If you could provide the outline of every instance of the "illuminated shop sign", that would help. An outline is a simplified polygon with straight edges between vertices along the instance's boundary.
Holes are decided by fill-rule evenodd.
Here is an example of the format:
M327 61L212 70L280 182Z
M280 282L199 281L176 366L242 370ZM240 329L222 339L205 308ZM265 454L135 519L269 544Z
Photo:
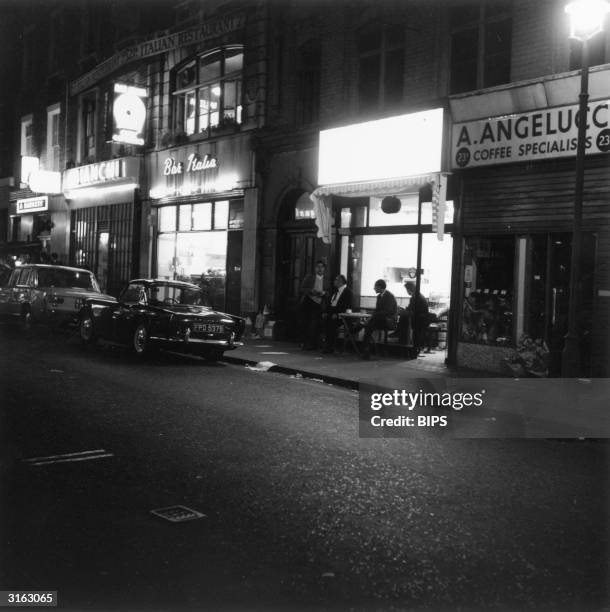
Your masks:
M48 196L41 196L32 198L20 199L16 201L16 214L25 214L46 211L48 210Z
M206 154L202 157L196 153L191 153L185 161L177 161L172 157L167 157L163 163L163 175L166 176L178 175L205 171L218 168L218 161L216 157Z
M322 185L380 180L414 176L441 171L442 134L443 130L443 108L436 109L326 130L320 132L318 182Z
M115 159L107 161L83 166L64 171L63 182L63 187L64 191L85 186L90 186L102 184L122 178L125 178L125 175L123 159Z
M112 141L121 143L125 143L135 145L144 145L143 131L146 115L146 108L144 100L146 99L147 93L145 89L115 82L114 89L113 116L113 128Z
M573 105L470 122L454 124L452 132L452 168L463 168L515 162L575 156L577 147L579 118L578 105ZM610 151L610 120L609 101L591 102L588 107L586 139L586 154L606 153Z

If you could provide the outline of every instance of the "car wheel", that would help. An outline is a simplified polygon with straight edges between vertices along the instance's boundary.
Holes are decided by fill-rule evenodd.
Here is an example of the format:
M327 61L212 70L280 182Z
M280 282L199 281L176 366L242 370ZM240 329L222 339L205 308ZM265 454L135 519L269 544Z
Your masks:
M145 324L139 324L135 329L133 335L132 342L132 346L134 351L137 355L142 356L149 352L149 339L148 330Z
M86 312L81 318L79 329L80 337L83 343L88 344L93 343L96 339L93 317L90 312Z

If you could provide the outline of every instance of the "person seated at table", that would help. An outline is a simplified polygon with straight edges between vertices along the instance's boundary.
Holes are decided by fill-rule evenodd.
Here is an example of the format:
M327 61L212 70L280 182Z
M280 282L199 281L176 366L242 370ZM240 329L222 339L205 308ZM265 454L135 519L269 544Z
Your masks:
M325 323L325 344L324 353L334 353L337 331L342 322L339 315L352 308L353 294L351 290L347 285L347 278L343 275L339 273L334 280L334 291L325 311L322 316Z
M396 328L397 303L394 295L386 289L386 282L382 279L378 279L374 285L374 289L377 295L375 309L370 318L364 327L365 331L364 336L364 347L362 356L365 360L370 358L370 346L372 335L375 330L392 330Z
M429 307L426 298L416 290L416 283L412 281L406 281L404 284L405 289L410 297L409 305L400 313L397 329L392 335L398 337L400 342L404 344L408 343L409 328L413 328L413 348L411 353L411 357L416 358L426 342L426 336L428 325L430 321Z

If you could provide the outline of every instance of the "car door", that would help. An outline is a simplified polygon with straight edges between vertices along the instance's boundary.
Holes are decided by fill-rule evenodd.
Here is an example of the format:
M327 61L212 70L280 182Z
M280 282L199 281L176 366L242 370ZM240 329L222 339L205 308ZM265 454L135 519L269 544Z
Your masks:
M31 296L31 290L29 286L29 280L31 276L31 267L22 267L18 270L15 270L14 283L12 287L8 305L9 314L17 316L21 315L25 308L28 308Z
M121 294L117 304L113 307L112 314L112 324L113 334L115 341L125 343L130 342L133 331L136 324L136 320L142 313L146 300L145 288L143 284L139 283L130 283L126 289Z

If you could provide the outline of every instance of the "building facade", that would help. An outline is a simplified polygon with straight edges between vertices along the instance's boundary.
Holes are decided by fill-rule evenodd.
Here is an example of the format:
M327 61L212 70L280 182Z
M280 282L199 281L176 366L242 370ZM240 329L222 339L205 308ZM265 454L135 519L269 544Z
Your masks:
M108 291L116 293L128 278L140 275L190 280L203 285L213 306L235 313L254 314L267 306L281 338L299 334L299 284L318 258L326 261L329 275L345 274L356 296L356 309L370 309L374 303L373 281L384 278L403 307L409 301L402 282L412 279L446 325L448 340L437 343L450 364L501 373L526 336L547 350L549 375L560 374L569 281L580 46L569 39L563 2L518 0L416 3L358 0L337 2L263 1L164 2L147 7L111 1L81 8L56 1L43 12L23 11L22 71L29 76L19 94L6 240L34 244L70 263L92 267ZM608 375L609 171L608 122L610 27L591 40L591 99L585 174L584 241L579 301L582 375ZM60 36L71 28L79 37Z

